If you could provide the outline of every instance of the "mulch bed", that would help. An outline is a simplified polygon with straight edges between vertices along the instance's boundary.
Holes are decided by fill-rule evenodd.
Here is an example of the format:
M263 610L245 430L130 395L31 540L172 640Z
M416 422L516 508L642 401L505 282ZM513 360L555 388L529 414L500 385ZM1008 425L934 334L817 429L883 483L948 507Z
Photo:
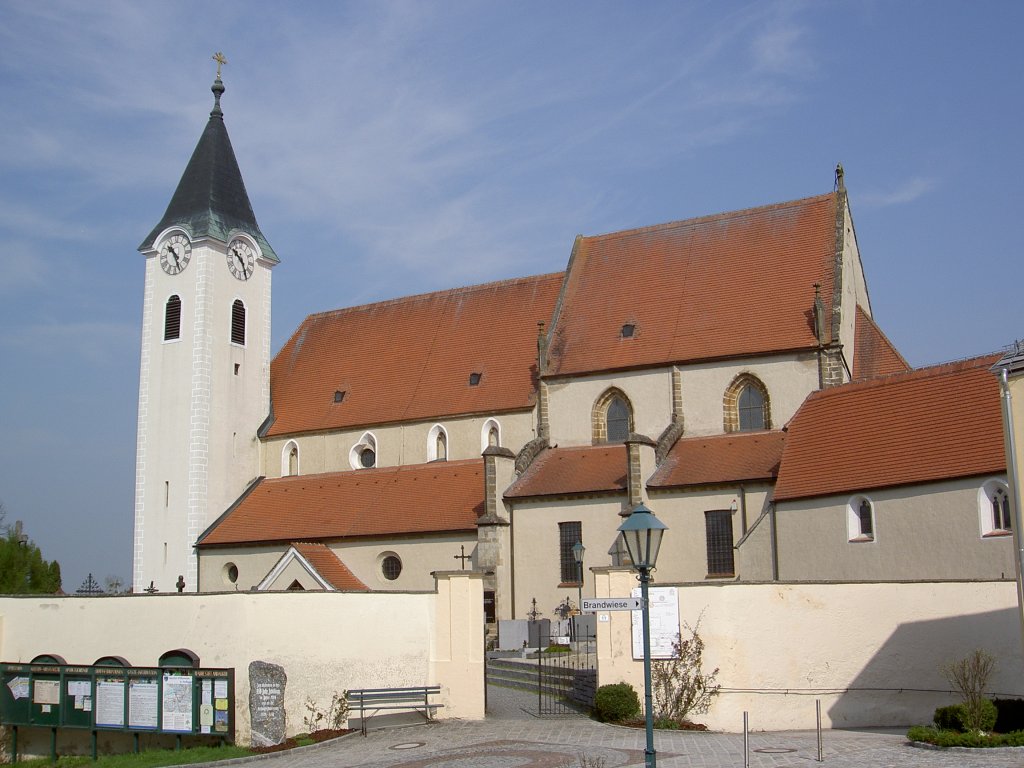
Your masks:
M352 729L324 729L308 734L303 740L304 743L307 739L315 743L326 741L352 732ZM305 743L301 744L294 738L289 738L280 744L263 747L253 747L252 752L258 754L262 754L278 752L289 750L301 746L305 746Z
M657 722L655 725L655 730L674 730L697 731L707 731L708 727L704 724L696 723L686 720L675 721L675 728L659 728ZM644 719L637 718L619 722L618 724L628 727L642 729L646 729L646 723Z

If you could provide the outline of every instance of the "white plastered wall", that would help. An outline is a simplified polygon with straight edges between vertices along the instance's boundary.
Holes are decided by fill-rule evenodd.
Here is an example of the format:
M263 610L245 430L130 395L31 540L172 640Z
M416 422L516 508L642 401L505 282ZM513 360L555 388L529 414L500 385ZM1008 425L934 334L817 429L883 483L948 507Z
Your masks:
M875 490L803 500L776 502L779 578L790 580L820 579L823 573L836 580L876 579L941 579L964 578L991 579L1014 578L1014 558L1012 537L983 537L979 521L978 491L990 476ZM847 503L856 494L869 498L874 512L874 541L851 541L847 524ZM992 476L1005 482L1005 475Z
M59 654L71 664L90 664L101 656L120 655L136 666L155 666L162 652L187 647L199 656L201 667L234 668L236 742L248 745L250 737L248 664L255 660L281 665L287 676L285 703L288 736L304 730L305 703L309 697L325 709L334 694L346 689L441 684L439 718L482 719L484 713L482 575L469 573L438 574L437 590L427 593L339 593L335 592L148 595L101 598L47 597L0 598L0 654L6 663L25 662L42 653ZM22 745L31 745L33 731L41 751L46 752L49 729L29 729L18 737ZM106 746L101 733L100 751Z
M943 664L981 647L999 659L990 692L1021 696L1020 626L1017 620L1014 582L933 582L929 583L885 583L677 585L680 622L696 626L705 644L703 672L718 669L717 682L723 687L708 713L692 717L715 730L742 732L744 711L748 712L751 730L814 729L816 698L821 700L824 728L903 726L929 723L935 707L958 700L939 670ZM632 658L631 612L609 612L597 617L599 684L629 681L643 698L643 660ZM635 574L625 569L614 569L595 574L599 597L625 597L636 584Z
M789 354L774 356L680 366L685 437L721 434L724 429L723 401L726 390L740 373L751 373L765 384L770 398L772 427L780 428L788 422L810 392L818 388L817 358L812 354ZM671 367L639 371L548 381L551 443L563 446L589 445L592 441L592 412L595 401L610 387L617 387L628 397L633 407L634 431L656 439L672 420L672 388Z
M443 425L448 437L448 457L451 461L481 457L481 434L484 424L490 419L496 419L500 425L502 446L517 452L535 436L535 422L533 410L495 415L485 415L389 425L270 438L262 442L262 473L268 477L281 477L281 454L285 445L293 439L299 447L300 475L348 471L353 469L349 459L351 449L368 430L376 438L376 467L386 467L419 464L427 462L428 433L435 424Z

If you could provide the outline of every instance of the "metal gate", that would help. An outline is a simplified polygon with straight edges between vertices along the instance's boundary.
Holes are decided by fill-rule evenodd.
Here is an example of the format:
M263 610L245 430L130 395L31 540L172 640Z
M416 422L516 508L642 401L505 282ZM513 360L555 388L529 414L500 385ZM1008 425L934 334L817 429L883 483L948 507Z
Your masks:
M596 638L591 634L580 635L567 646L554 645L537 653L537 702L539 715L571 715L585 713L593 706L597 680L596 659Z

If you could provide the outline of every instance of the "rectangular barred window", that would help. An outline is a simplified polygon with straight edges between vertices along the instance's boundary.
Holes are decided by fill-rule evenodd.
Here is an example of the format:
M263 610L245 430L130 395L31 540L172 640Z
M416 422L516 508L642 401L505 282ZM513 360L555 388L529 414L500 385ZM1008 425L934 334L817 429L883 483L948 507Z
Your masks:
M579 576L576 563L573 554L573 546L578 542L582 542L582 526L580 521L559 523L559 551L561 570L561 582L575 584L579 582Z
M734 576L734 566L732 515L730 510L705 511L707 558L707 564L708 576L713 577Z

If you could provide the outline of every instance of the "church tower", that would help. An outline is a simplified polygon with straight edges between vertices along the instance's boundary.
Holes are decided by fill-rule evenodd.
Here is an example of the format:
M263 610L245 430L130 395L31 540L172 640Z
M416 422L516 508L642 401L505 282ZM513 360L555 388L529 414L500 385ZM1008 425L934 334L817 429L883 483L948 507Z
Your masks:
M151 587L162 592L199 589L195 544L200 534L237 499L259 472L258 428L270 413L271 270L279 261L257 224L226 129L220 102L225 89L219 74L223 57L217 54L218 75L212 87L215 107L162 219L138 248L146 259L139 392L134 533L133 589L137 593Z

